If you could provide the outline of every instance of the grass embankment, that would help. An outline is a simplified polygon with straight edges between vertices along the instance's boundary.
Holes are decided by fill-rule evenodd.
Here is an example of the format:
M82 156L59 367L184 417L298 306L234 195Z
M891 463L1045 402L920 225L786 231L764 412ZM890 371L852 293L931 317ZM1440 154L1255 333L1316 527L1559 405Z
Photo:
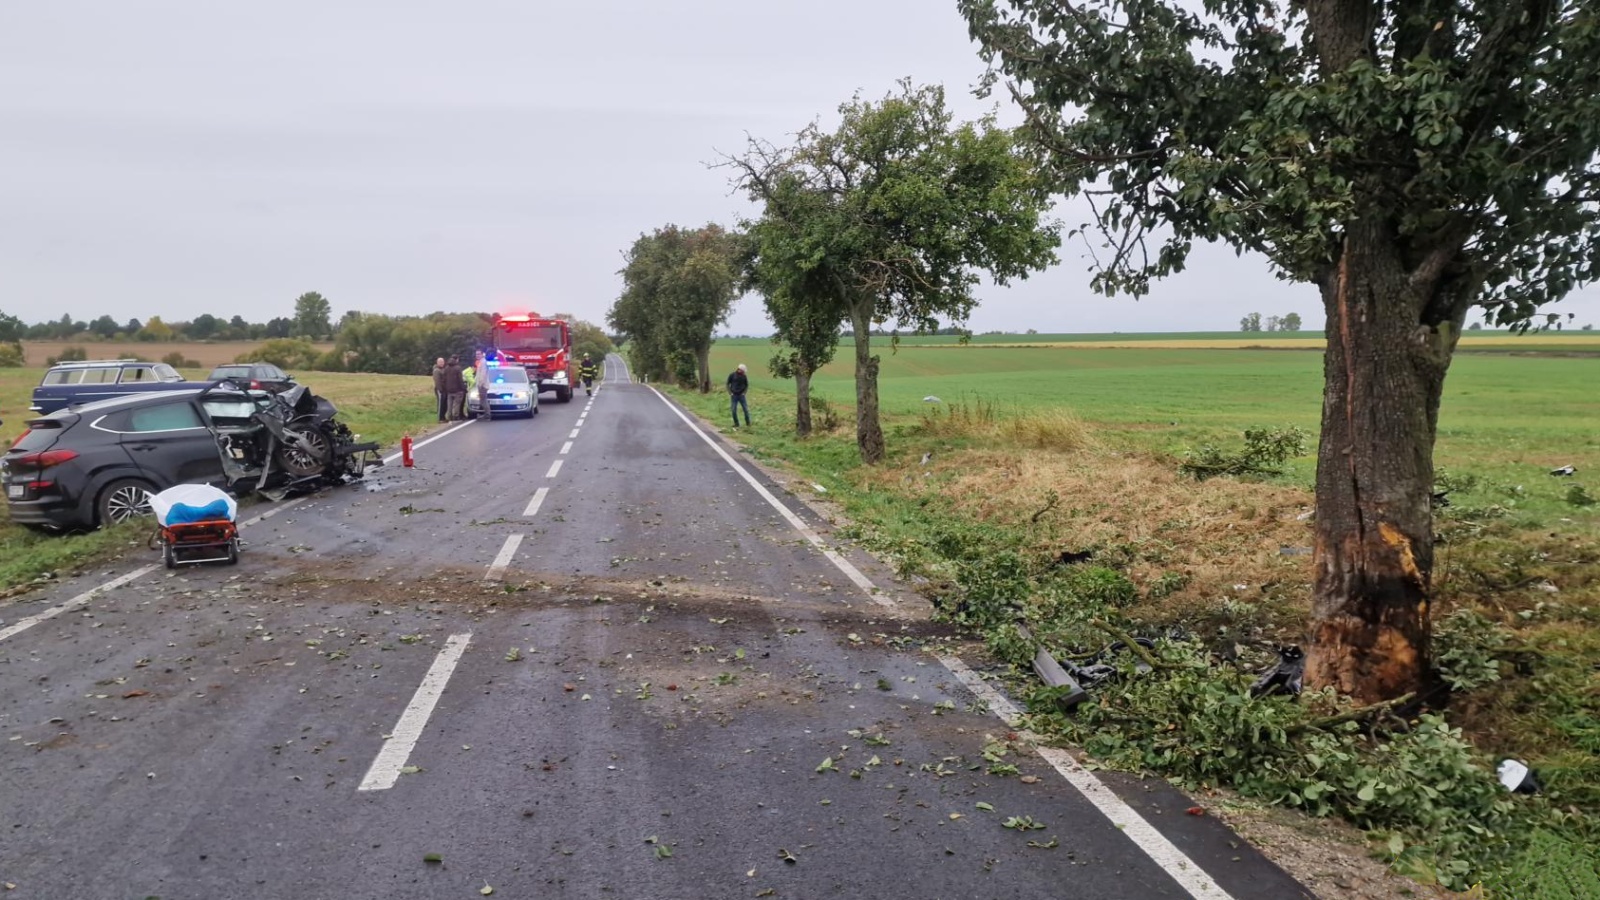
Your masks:
M1237 446L1244 427L1298 426L1315 436L1320 408L1320 354L1217 349L1023 349L991 353L953 346L884 348L881 391L890 458L877 468L857 464L850 416L854 390L847 363L831 365L813 383L841 420L839 430L802 443L791 437L792 385L765 376L766 345L719 341L712 356L718 373L749 362L756 427L739 435L757 456L786 461L842 504L862 542L927 582L927 591L949 617L984 632L1003 657L1025 659L1009 621L1020 614L1059 656L1081 658L1104 647L1117 629L1153 636L1180 627L1191 639L1161 644L1159 674L1097 689L1097 702L1074 718L1047 717L1039 723L1122 767L1160 772L1190 783L1225 783L1264 800L1349 818L1374 833L1377 850L1410 875L1462 887L1480 874L1497 878L1501 896L1585 896L1537 883L1551 871L1536 856L1556 847L1582 867L1596 864L1588 822L1600 807L1600 505L1600 436L1595 430L1600 359L1462 355L1451 369L1435 450L1451 505L1440 512L1435 613L1444 672L1458 687L1442 720L1314 725L1341 710L1326 698L1250 701L1244 688L1273 658L1274 643L1300 641L1308 619L1313 456L1292 459L1276 478L1193 482L1177 472L1184 452L1208 443ZM1509 798L1487 772L1501 754L1529 760L1546 790L1533 800ZM727 422L726 396L678 395L714 423ZM1063 551L1092 551L1089 565L1053 565ZM1526 842L1536 825L1546 827L1536 852ZM1547 474L1570 463L1579 473L1571 479Z
M437 423L430 381L427 377L359 374L311 373L301 377L314 391L331 399L339 409L339 416L365 440L375 440L386 446L394 445L404 433L419 434ZM117 552L143 548L148 529L139 523L83 535L41 535L12 523L7 516L0 518L0 597L25 589L47 573L60 573L84 566ZM28 399L43 374L44 368L0 369L0 439L9 447L26 428ZM190 379L203 378L205 370L184 371Z

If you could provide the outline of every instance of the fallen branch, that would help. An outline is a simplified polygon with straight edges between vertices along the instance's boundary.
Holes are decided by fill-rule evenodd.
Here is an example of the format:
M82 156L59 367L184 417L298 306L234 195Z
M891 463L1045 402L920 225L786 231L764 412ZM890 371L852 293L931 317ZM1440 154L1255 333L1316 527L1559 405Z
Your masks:
M1416 696L1414 692L1408 692L1402 696L1330 716L1322 717L1285 728L1285 735L1290 736L1314 729L1325 729L1335 725L1356 721L1383 713L1409 702Z
M1104 631L1123 643L1128 648L1138 655L1146 665L1153 669L1176 669L1181 667L1176 665L1159 661L1142 646L1124 631L1101 619L1090 619L1089 624Z

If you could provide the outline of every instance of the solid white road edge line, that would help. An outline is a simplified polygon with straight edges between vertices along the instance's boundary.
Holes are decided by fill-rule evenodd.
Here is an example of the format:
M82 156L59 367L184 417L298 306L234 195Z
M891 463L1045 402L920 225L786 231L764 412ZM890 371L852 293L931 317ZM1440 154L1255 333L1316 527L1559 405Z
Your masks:
M561 455L565 455L569 453L574 443L570 441L565 442L559 452Z
M503 578L504 572L512 560L523 538L521 534L508 535L499 553L491 564L485 576L485 581L497 581Z
M867 594L874 602L887 607L892 607L894 602L881 595L875 585L844 557L832 549L801 519L773 495L741 465L662 394L653 387L649 387L685 424L701 438L804 537L824 554L838 569Z
M556 477L560 470L564 461L558 459L552 463L551 467L547 473L546 478L552 478Z
M398 779L415 744L419 738L456 665L470 641L470 632L449 637L363 779L357 791L385 790L392 787Z
M1233 900L1210 876L1098 779L1063 750L1046 746L1035 740L1035 750L1047 762L1191 896L1208 900ZM652 387L654 393L805 537L818 548L876 602L891 605L879 596L876 587L852 565L822 543L821 538L774 496L674 404ZM986 703L990 711L1011 726L1020 718L1020 710L955 656L938 657L949 671Z
M58 605L23 619L0 631L0 642L39 623L86 604L100 594L124 585L154 571L157 567L152 563L82 593Z
M461 423L413 444L413 452L473 424L477 419L467 419ZM400 451L383 458L385 465L391 464L403 455Z
M549 490L547 487L541 487L537 489L523 514L526 517L531 517L537 514Z
M1230 896L1209 875L1087 769L1063 749L1045 746L1036 735L1025 735L1034 745L1035 751L1088 800L1109 820L1193 897L1231 900ZM953 656L939 656L939 660L970 690L986 704L989 710L1009 726L1016 727L1021 718L1021 711L961 660Z

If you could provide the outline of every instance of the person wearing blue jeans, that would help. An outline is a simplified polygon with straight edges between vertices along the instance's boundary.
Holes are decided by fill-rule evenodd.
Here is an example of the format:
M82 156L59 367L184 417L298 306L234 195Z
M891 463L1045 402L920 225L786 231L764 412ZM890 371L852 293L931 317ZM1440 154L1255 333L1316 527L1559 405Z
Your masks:
M730 395L730 404L734 428L739 426L739 412L742 407L744 412L745 426L749 427L750 421L746 395L748 388L748 381L745 364L740 364L734 372L727 378L727 389Z

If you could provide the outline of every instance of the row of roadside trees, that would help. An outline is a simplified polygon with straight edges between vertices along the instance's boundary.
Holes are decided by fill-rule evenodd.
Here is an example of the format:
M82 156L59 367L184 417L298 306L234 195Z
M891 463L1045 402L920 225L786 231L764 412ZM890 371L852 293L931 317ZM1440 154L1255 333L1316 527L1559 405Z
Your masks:
M803 436L811 431L809 384L812 373L832 360L847 326L855 355L857 444L864 462L876 463L886 452L878 410L878 364L871 339L888 323L916 331L938 331L944 322L963 323L977 303L972 291L983 274L1002 284L1052 264L1058 239L1057 227L1043 218L1050 205L1049 188L1018 148L1013 132L988 119L956 125L941 87L904 83L879 101L855 99L840 107L841 123L830 131L813 121L785 148L752 138L746 152L721 163L763 212L731 231L714 224L690 232L670 225L640 237L626 255L622 292L607 317L612 328L627 336L631 361L638 372L710 389L709 352L713 332L742 292L758 291L775 326L772 372L796 381L796 428Z

